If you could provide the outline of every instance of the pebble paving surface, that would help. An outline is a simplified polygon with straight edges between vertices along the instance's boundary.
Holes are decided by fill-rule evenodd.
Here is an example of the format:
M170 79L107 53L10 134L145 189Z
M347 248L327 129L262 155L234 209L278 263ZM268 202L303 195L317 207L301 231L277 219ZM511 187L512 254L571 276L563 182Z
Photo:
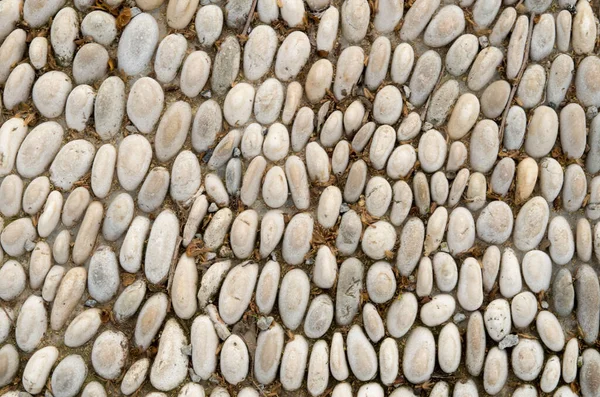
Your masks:
M272 397L281 396L382 397L570 396L600 397L600 89L599 0L0 0L0 396Z

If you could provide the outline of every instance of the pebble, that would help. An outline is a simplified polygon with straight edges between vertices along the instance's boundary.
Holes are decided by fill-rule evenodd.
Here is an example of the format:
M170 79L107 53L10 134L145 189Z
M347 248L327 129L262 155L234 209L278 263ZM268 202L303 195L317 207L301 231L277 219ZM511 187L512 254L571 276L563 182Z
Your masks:
M294 216L290 221L285 230L282 243L282 256L286 262L293 265L297 265L303 262L305 256L310 249L312 238L314 222L312 215L305 213L301 213Z
M436 357L435 341L433 335L429 329L422 327L417 327L412 331L407 339L403 355L402 366L404 376L410 383L421 383L429 380L435 367Z
M289 391L294 391L299 389L302 385L307 363L309 347L307 341L300 335L296 335L293 340L287 343L285 347L281 361L280 374L280 381L284 390Z
M259 383L267 385L271 383L275 380L281 359L284 345L284 332L279 324L275 323L270 329L260 332L257 339L256 349L254 357L254 376Z
M115 331L107 330L98 336L94 343L91 354L91 361L94 369L97 374L106 379L111 380L118 378L122 373L128 354L127 350L128 346L128 342L126 337L123 333Z
M28 393L36 394L40 393L43 389L49 377L51 370L59 355L59 352L57 348L53 346L47 346L36 351L29 359L23 371L22 382L24 388Z
M237 335L234 334L227 338L222 346L220 354L220 370L228 384L236 385L245 379L247 375L249 366L249 359L247 347L243 340Z
M361 381L367 381L373 379L377 372L378 364L376 353L363 331L358 325L353 325L348 333L347 340L348 363L355 377Z
M497 347L493 347L488 353L485 363L483 378L483 384L486 394L495 395L501 391L504 387L508 378L508 362L507 353L503 350L498 349Z
M519 343L513 349L511 355L511 364L515 375L520 379L524 381L531 381L537 378L542 369L544 356L543 348L537 340L525 339L520 339Z
M83 36L90 36L95 42L104 46L110 46L114 41L117 35L116 20L110 13L98 10L94 10L87 14L83 19L81 23L81 32Z
M176 320L172 318L167 321L162 332L159 342L158 351L150 371L150 382L156 389L164 391L169 391L180 385L186 377L188 373L188 355L183 352L183 347L187 345L187 338L183 330Z
M227 275L220 290L219 301L219 313L224 322L228 324L233 324L239 321L249 304L252 296L258 275L258 265L251 262L245 262L232 269Z
M130 76L137 75L145 71L148 67L155 50L158 43L159 33L158 25L154 17L147 13L143 13L133 18L123 31L118 47L118 61L119 67L125 74Z
M61 148L54 159L49 169L50 173L50 179L54 186L67 191L71 190L72 186L82 178L91 168L95 153L95 148L91 143L83 139L77 139L69 142Z
M119 132L125 112L126 105L125 102L125 85L121 79L115 76L111 76L105 80L100 86L97 92L96 99L94 105L94 114L95 130L102 140L109 140Z
M455 41L449 48L445 58L445 66L448 72L454 76L461 76L465 74L475 59L479 50L479 43L477 37L471 34L463 34L455 40Z
M526 328L534 319L537 313L537 299L530 291L525 291L514 296L511 305L511 313L514 326L518 328Z

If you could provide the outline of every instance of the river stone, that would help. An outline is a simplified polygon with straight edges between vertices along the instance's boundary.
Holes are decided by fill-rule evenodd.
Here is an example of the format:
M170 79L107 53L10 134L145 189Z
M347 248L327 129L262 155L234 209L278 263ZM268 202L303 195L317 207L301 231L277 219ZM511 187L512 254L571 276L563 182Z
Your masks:
M374 378L377 372L378 364L377 356L373 347L365 335L362 329L357 325L353 325L348 333L347 340L347 344L348 362L354 376L361 381L367 381Z
M40 124L30 131L22 142L16 155L16 164L17 170L22 177L27 178L32 178L38 176L46 170L59 151L63 137L64 132L62 127L56 123L51 121Z
M518 328L526 328L534 319L537 313L537 299L530 291L525 291L516 295L511 302L511 315L514 326Z
M124 30L119 41L118 50L118 61L119 67L125 74L130 76L137 75L145 71L148 67L157 45L159 37L159 30L157 22L151 14L142 13L131 20Z
M421 308L420 317L423 324L429 327L434 327L442 324L448 320L454 313L456 304L454 298L450 295L444 294L441 294L433 296L432 300L424 304Z
M416 318L418 309L418 303L414 293L409 292L399 295L392 303L388 309L386 317L386 325L388 333L395 338L400 338L408 332L412 326Z
M260 332L257 339L255 355L254 356L254 375L258 383L267 385L271 383L275 380L281 359L284 345L284 332L279 324L275 323L270 329Z
M527 339L520 339L519 343L513 349L511 355L511 362L514 374L520 379L526 381L530 381L536 379L542 370L544 355L543 349L541 345L537 340Z
M219 314L225 323L230 324L234 324L240 319L250 303L258 275L258 265L251 262L244 262L231 270L226 277L221 288L219 298Z
M433 335L429 329L422 327L417 327L411 333L407 339L403 355L402 365L403 373L407 380L412 383L421 383L430 379L434 369L436 360L436 356L435 341Z
M363 287L364 267L362 263L357 258L349 258L343 262L340 268L336 294L336 322L340 325L345 325L350 324L358 312L360 303L360 295Z
M290 341L286 344L281 361L280 372L280 381L284 390L289 391L299 390L302 385L308 359L309 346L305 338L300 335L296 335L293 340Z
M586 343L590 343L597 338L598 332L598 321L596 321L600 315L598 308L598 303L600 300L600 289L598 279L590 266L586 265L581 265L577 270L575 277L575 289L577 300L577 316L578 322L583 334L583 338Z
M50 167L50 179L54 186L67 191L71 190L72 186L82 178L89 170L92 165L95 153L95 148L91 143L83 139L77 139L69 142L63 146L54 159Z
M117 36L116 19L110 13L98 10L94 10L87 14L83 19L81 23L81 32L83 36L90 36L95 42L104 46L110 46Z
M169 391L180 385L186 377L188 373L188 355L182 350L188 343L187 338L183 330L176 320L172 318L167 321L161 335L156 356L150 372L150 381L153 387L159 390Z
M95 372L100 376L106 379L110 380L118 378L121 374L127 359L128 351L128 342L126 336L120 332L107 330L98 336L95 341L92 349L91 360Z
M223 40L215 57L211 75L211 89L218 95L223 95L230 89L239 72L240 65L241 51L239 43L235 36L228 36Z
M227 338L222 346L220 353L220 372L229 384L236 385L245 379L248 373L249 363L249 358L247 346L242 339L237 335L233 334Z

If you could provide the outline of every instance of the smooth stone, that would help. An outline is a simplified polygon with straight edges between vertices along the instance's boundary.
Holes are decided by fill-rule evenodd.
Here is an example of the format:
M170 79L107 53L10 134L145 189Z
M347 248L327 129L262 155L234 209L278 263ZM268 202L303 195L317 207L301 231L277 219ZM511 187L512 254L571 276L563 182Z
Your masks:
M354 376L361 381L367 381L374 378L377 372L378 364L376 353L374 349L361 328L357 325L353 325L347 336L347 346L348 362Z
M402 230L400 237L400 247L398 251L396 262L396 266L403 276L409 276L416 266L420 258L422 252L425 235L425 227L422 221L418 218L412 217L407 221Z
M147 77L142 77L133 84L129 93L127 103L127 114L129 119L140 132L148 134L153 131L155 126L158 121L164 106L164 93L159 83L154 79ZM184 82L182 78L182 86L184 86Z
M554 279L552 287L552 295L553 307L556 314L562 317L568 316L573 311L575 300L575 293L572 275L568 269L564 268L558 271Z
M360 241L362 230L362 222L358 214L354 210L350 210L342 215L341 221L339 227L339 231L336 240L336 247L339 253L346 256L352 255L356 250Z
M421 327L416 327L410 334L407 340L403 354L402 367L404 376L409 382L417 384L429 380L433 372L436 360L436 356L435 341L432 333L427 328Z
M98 10L94 10L87 14L83 19L81 23L81 32L83 36L90 36L95 42L104 46L110 46L116 38L117 34L116 20L110 13Z
M196 293L198 289L197 285L198 275L194 258L189 257L187 254L182 254L174 271L171 287L171 296L173 308L177 316L181 319L190 319L196 311L197 307Z
M121 374L126 363L128 352L128 342L126 337L123 333L116 331L105 331L97 337L94 343L91 354L91 362L96 373L100 376L106 379L111 380L118 378Z
M169 83L174 80L181 65L187 49L187 41L183 35L174 33L168 35L162 39L157 49L154 64L154 70L156 74L156 79L162 83ZM200 26L205 26L203 25L197 25L200 32Z
M490 182L490 186L493 192L501 196L505 196L509 191L513 181L516 167L513 159L506 157L508 158L504 158L497 163L492 173ZM482 230L481 234L485 233ZM477 233L480 233L479 229Z
M439 290L443 292L451 292L455 287L458 281L458 272L456 263L452 257L452 256L444 252L439 252L434 255L432 262L436 284Z
M72 84L70 78L62 72L56 71L50 71L39 77L33 86L31 97L36 108L45 118L54 118L62 116L68 96L72 89Z
M491 120L482 120L476 124L471 136L469 151L470 163L473 170L483 173L489 172L492 168L495 162L499 148L498 125Z
M304 317L308 304L310 288L310 283L308 277L305 272L299 269L293 269L284 276L280 286L278 298L279 311L283 322L286 327L293 331L300 325Z
M542 98L544 91L543 87L546 85L546 78L545 69L540 65L529 65L525 71L519 84L516 94L517 99L519 100L523 108L528 109L533 108L541 103Z
M319 136L321 145L326 148L333 147L339 142L343 135L343 116L341 111L334 111L326 120L320 132L320 136ZM320 120L317 124L321 124ZM319 114L320 117L320 111Z
M22 374L22 383L25 390L30 393L37 394L41 392L46 384L50 374L51 370L59 355L59 352L57 348L53 346L47 346L36 351L28 360Z
M280 381L284 390L289 391L299 390L302 385L308 359L309 346L305 338L300 335L296 335L293 340L290 341L286 344L281 361L280 372Z
M461 338L457 326L453 323L448 323L441 329L438 339L438 349L437 360L442 370L446 373L452 373L456 372L460 364L462 351ZM443 349L439 348L444 345Z
M190 338L192 350L192 364L194 373L202 379L208 379L216 369L217 363L217 351L219 340L213 324L208 316L204 315L199 315L194 320L191 329Z
M341 21L342 35L349 43L357 43L364 39L368 29L370 17L370 8L366 0L349 0L342 5L341 10Z
M215 57L211 75L211 89L218 95L224 95L231 87L239 72L241 53L240 44L235 36L228 36L223 40Z
M600 368L600 354L595 349L589 348L582 353L582 364L579 375L581 388L581 394L584 396L592 396L600 393L600 388L598 385L598 371Z
M224 19L223 12L219 6L213 4L209 4L199 8L196 14L195 20L196 32L200 44L206 47L210 47L215 43L222 33L223 23ZM260 6L259 8L259 14L260 12Z
M57 235L52 248L52 256L55 262L62 265L66 264L69 259L70 255L71 233L67 230L63 230Z
M378 260L386 257L387 253L392 251L396 241L396 231L392 225L384 221L379 221L369 226L365 231L362 238L362 249L365 254L372 259ZM389 197L391 198L391 187Z
M20 212L23 193L23 182L18 175L13 174L5 177L0 184L0 212L4 217L9 218L16 216Z
M566 169L564 175L564 182L562 190L562 196L563 208L569 212L574 212L580 209L582 205L588 190L587 187L587 181L585 173L582 168L582 167L577 164L571 164Z
M400 31L400 38L404 41L413 41L418 37L428 24L434 13L440 4L440 0L416 0L404 16L404 22Z
M430 106L428 110L426 120L431 123L435 128L441 125L446 121L447 117L451 110L459 95L459 83L455 80L448 80L446 83L442 84L440 88L435 91L431 97L430 102Z
M146 293L146 283L142 280L137 280L123 290L116 300L113 306L113 311L115 319L119 322L125 321L133 316L141 305Z
M282 255L284 260L288 263L293 265L297 265L303 262L305 255L309 252L311 245L314 221L311 215L307 213L301 213L294 216L289 223L286 228L282 243Z
M192 126L191 137L192 146L196 152L204 152L214 145L217 134L221 131L223 125L221 108L218 103L213 100L207 100L198 107Z
M196 98L205 86L208 80L211 68L211 59L205 51L195 51L188 55L183 64L180 77L180 86L183 94L190 98Z
M500 116L503 112L506 104L508 100L511 89L510 84L504 80L497 80L488 86L484 91L481 98L481 109L486 118L494 119Z
M515 247L522 251L528 251L536 247L541 241L545 233L548 224L549 212L548 204L543 198L538 196L531 199L521 207L516 219L513 236Z
M73 76L77 84L92 84L103 79L106 76L109 62L109 55L107 51L102 45L95 43L88 43L81 47L78 51L73 62Z
M470 34L463 34L455 40L455 41L449 48L445 58L445 65L448 72L457 77L465 74L477 56L479 49L479 42L476 35Z
M187 354L183 351L184 347L188 345L188 340L186 335L176 319L171 318L167 321L161 335L156 356L151 369L149 378L152 386L159 390L165 391L169 391L177 387L184 381L188 374L188 365L189 359Z
M460 96L455 105L448 122L448 133L451 138L456 140L460 139L466 135L476 123L480 108L480 102L474 94L466 93Z
M376 93L372 111L374 120L379 123L393 125L399 120L403 106L403 99L399 89L392 85L386 85Z
M544 393L548 393L552 392L556 387L560 379L561 372L561 368L560 359L556 356L551 356L546 362L540 381L540 387Z
M119 146L116 168L119 182L124 189L128 191L135 190L140 184L144 178L148 170L152 156L152 148L149 142L144 136L138 134L134 134L126 137L122 140Z
M199 0L176 0L174 1L169 1L166 13L167 21L168 26L173 29L182 29L186 28L192 19L198 7Z
M489 41L492 45L497 46L501 45L511 31L513 27L517 17L517 13L514 7L506 7L502 12L498 18L489 36Z
M157 45L159 36L159 28L157 22L152 15L146 13L142 13L131 20L124 30L119 41L118 50L117 54L119 67L125 74L131 76L139 74L145 71L148 67Z
M0 242L4 252L10 256L17 257L22 255L27 251L34 249L34 242L37 238L37 232L30 218L20 218L8 224L1 232L0 237Z
M259 217L256 211L252 210L247 210L240 213L233 222L230 233L230 245L234 254L237 258L244 259L248 258L252 253L254 249L259 220Z
M527 117L523 108L519 106L512 106L509 110L505 127L503 143L505 149L510 150L516 150L520 149L523 143L527 125Z
M272 210L263 215L261 222L260 233L260 246L259 251L262 258L266 257L276 248L284 234L284 227L285 229L283 214L279 211Z
M441 294L433 296L432 300L424 304L421 308L420 313L420 317L423 324L429 327L434 327L445 323L454 313L456 304L454 298L450 295L444 294Z
M339 381L343 381L348 378L349 374L348 362L346 356L344 348L344 341L341 332L335 332L332 337L331 344L329 360L331 373L334 378Z
M556 30L554 16L548 13L541 15L539 20L533 29L533 31L530 46L530 54L532 61L537 62L541 61L548 57L552 51L555 43L556 34Z
M575 241L575 245L577 253L577 257L581 260L585 262L589 261L591 259L592 251L592 232L590 222L585 218L580 218L577 223L576 228ZM588 205L587 209L589 214L590 209ZM588 215L589 218L593 219L593 216Z
M17 374L20 365L19 356L17 349L11 344L5 344L0 350L0 359L2 362L2 371L0 377L0 384L3 387L11 383Z
M31 295L25 301L21 307L16 321L15 330L15 341L20 350L27 353L31 352L37 348L44 337L46 332L48 323L47 318L47 313L45 308L43 299L39 296Z
M244 125L249 119L252 113L254 102L255 92L254 87L246 83L238 83L228 92L223 105L223 114L226 120L230 125L238 127Z
M27 178L34 178L45 172L48 167L60 149L64 132L63 128L57 123L51 121L40 124L31 130L23 140L16 156L16 160L17 170L22 177Z
M273 162L277 162L283 160L289 152L289 134L287 129L282 123L275 123L270 126L264 140L262 150L267 159Z
M595 40L593 39L597 34L597 28L594 22L595 18L592 8L589 3L580 1L578 1L576 7L575 6L576 13L573 18L572 31L572 41L573 49L576 54L588 54L593 52L595 45Z
M0 176L5 176L12 172L18 154L20 150L20 146L28 132L28 128L23 119L19 118L11 118L0 125L0 154L2 158L0 162ZM60 139L62 141L62 133ZM56 152L59 150L56 147ZM58 124L54 124L53 125L58 126Z
M496 299L488 304L484 313L484 321L488 335L496 342L498 342L505 338L511 332L511 314L509 302L504 299Z
M122 268L129 273L136 273L141 267L143 246L149 231L150 231L150 220L143 216L136 216L131 223L128 229L120 248L119 257L119 261Z
M366 195L366 208L370 215L378 218L384 216L387 211L392 199L392 188L387 180L381 177L376 176L376 177L371 178L367 184L365 191Z
M333 89L336 99L340 100L351 94L363 71L365 54L359 46L350 46L343 50L338 59ZM367 2L363 3L368 7ZM356 2L361 0L352 0Z
M292 81L287 87L284 104L281 117L283 124L287 126L291 123L300 104L300 102L303 96L303 89L301 84L296 81Z
M368 61L365 77L365 81L368 88L372 91L374 91L378 88L385 78L387 74L391 55L391 42L385 37L380 35L373 43L369 56L369 63ZM352 103L361 103L356 101Z
M233 324L239 320L247 308L250 302L258 276L258 265L251 262L244 262L231 270L227 275L220 290L219 301L219 313L224 322L228 324Z
M508 205L502 201L493 201L484 208L477 219L476 228L478 238L490 244L502 244L511 236L513 228L513 216L512 211Z
M562 167L557 160L546 156L540 163L539 183L542 196L551 204L558 196L563 186L564 176Z
M50 179L54 186L67 191L88 172L92 165L95 153L95 148L91 143L83 139L79 139L69 142L63 146L54 159L50 167Z
M215 214L206 228L203 238L204 240L205 246L211 250L215 250L221 246L233 220L233 212L228 208L223 208L215 213Z
M411 328L416 318L418 310L418 303L414 293L408 292L400 295L392 303L388 309L386 316L386 325L388 333L395 338L399 338L405 335Z
M583 334L583 338L586 343L591 343L598 337L599 323L598 319L600 315L598 308L598 303L600 300L600 287L595 273L591 267L587 265L581 265L577 270L575 276L575 290L577 302L577 311L576 313L579 326Z
M170 196L177 202L183 203L184 206L188 206L191 200L199 189L201 182L201 168L197 156L190 151L186 150L179 153L173 163L170 184Z
M325 245L319 246L316 256L313 271L313 281L319 288L328 289L332 288L337 277L338 268L335 255L334 255L329 247Z
M559 352L563 350L565 343L565 337L563 333L562 327L555 315L548 311L542 311L537 315L536 324L536 328L544 345L552 351Z
M302 150L308 141L314 130L314 112L308 107L303 107L298 111L293 124L291 134L291 147L294 152L298 152Z
M511 300L511 313L513 325L518 328L526 328L534 319L538 310L536 297L529 290L518 294Z
M119 77L111 76L105 80L98 89L94 107L94 115L95 129L100 138L105 141L110 139L120 131L126 107L125 96L125 84Z
M215 170L225 166L233 155L234 150L238 147L242 137L242 134L240 130L235 129L230 131L221 139L213 151L208 162L209 168ZM199 160L195 157L194 157L196 164Z
M12 70L5 84L3 96L3 104L6 109L11 110L21 103L26 102L30 95L35 77L34 69L29 64L25 63L17 66Z
M190 105L183 101L178 101L169 106L161 119L156 132L154 143L156 157L163 162L170 160L180 151L187 137L192 121L192 111Z
M312 348L309 360L307 376L307 389L312 396L317 396L323 393L327 387L330 375L329 364L329 349L326 341L322 340L318 340L312 347Z
M471 311L477 309L481 306L483 299L482 276L481 269L478 262L474 258L470 257L465 259L460 269L457 296L459 303L463 309Z
M479 376L483 368L486 351L486 335L483 317L479 311L475 311L470 316L468 322L466 336L465 363L469 374L473 376Z
M328 53L331 52L335 44L337 36L339 24L339 10L335 6L331 6L325 10L321 16L316 35L316 45L317 51Z
M15 29L9 34L0 46L0 83L5 83L13 66L21 61L25 53L26 45L26 37L27 35L23 29ZM28 3L32 3L34 1L29 0Z
M145 381L150 367L150 358L143 358L134 362L129 368L125 374L121 382L120 391L125 395L130 395L134 393L138 388L140 388Z
M483 383L485 392L491 395L495 395L503 389L507 381L509 369L508 368L508 359L506 351L500 349L494 346L487 354L485 364L483 376Z
M440 56L434 50L429 50L419 57L416 63L409 83L409 87L411 92L409 99L410 103L417 107L424 104L434 88L440 73L441 73L442 63Z
M168 275L173 257L178 245L179 229L179 223L177 217L171 210L167 209L162 211L157 217L154 222L148 238L148 242L145 253L145 261L144 268L146 277L151 284L160 284L165 281Z
M46 241L38 241L35 246L31 254L29 264L29 275L30 285L32 289L37 289L41 287L48 272L52 265L52 255L50 247Z
M254 356L254 375L258 383L267 385L271 383L275 380L281 359L284 345L284 332L280 324L274 323L270 329L260 332L257 339L256 350Z
M311 46L308 37L305 33L298 31L290 33L281 44L278 51L274 70L278 79L282 81L288 81L296 77L303 68L309 58Z
M578 370L579 346L576 338L571 338L567 343L565 349L563 357L562 368L562 377L564 381L568 383L574 381L576 378Z
M430 47L442 47L450 43L464 31L465 25L465 21L464 14L461 8L455 5L449 5L441 8L428 25L424 33L424 43Z
M80 132L84 131L93 112L96 94L92 87L82 84L74 88L69 95L65 107L65 119L68 127L76 130Z
M537 378L541 371L543 366L544 354L542 346L537 340L525 339L520 339L519 343L513 349L511 355L511 364L515 375L520 379L526 381L531 381Z
M229 384L236 385L245 379L248 373L249 363L249 356L247 347L243 340L237 335L233 334L228 338L227 338L221 348L220 355L220 372L225 379Z
M575 252L575 242L571 228L567 220L561 216L557 216L551 220L548 229L548 239L550 243L550 255L554 263L561 265L567 264L572 258Z
M490 46L479 52L470 70L467 81L468 88L474 91L478 91L482 89L487 85L494 75L497 67L503 61L503 53L499 48Z
M42 298L48 302L52 302L54 299L60 284L65 273L64 267L58 265L54 265L48 272L46 276L42 290Z

